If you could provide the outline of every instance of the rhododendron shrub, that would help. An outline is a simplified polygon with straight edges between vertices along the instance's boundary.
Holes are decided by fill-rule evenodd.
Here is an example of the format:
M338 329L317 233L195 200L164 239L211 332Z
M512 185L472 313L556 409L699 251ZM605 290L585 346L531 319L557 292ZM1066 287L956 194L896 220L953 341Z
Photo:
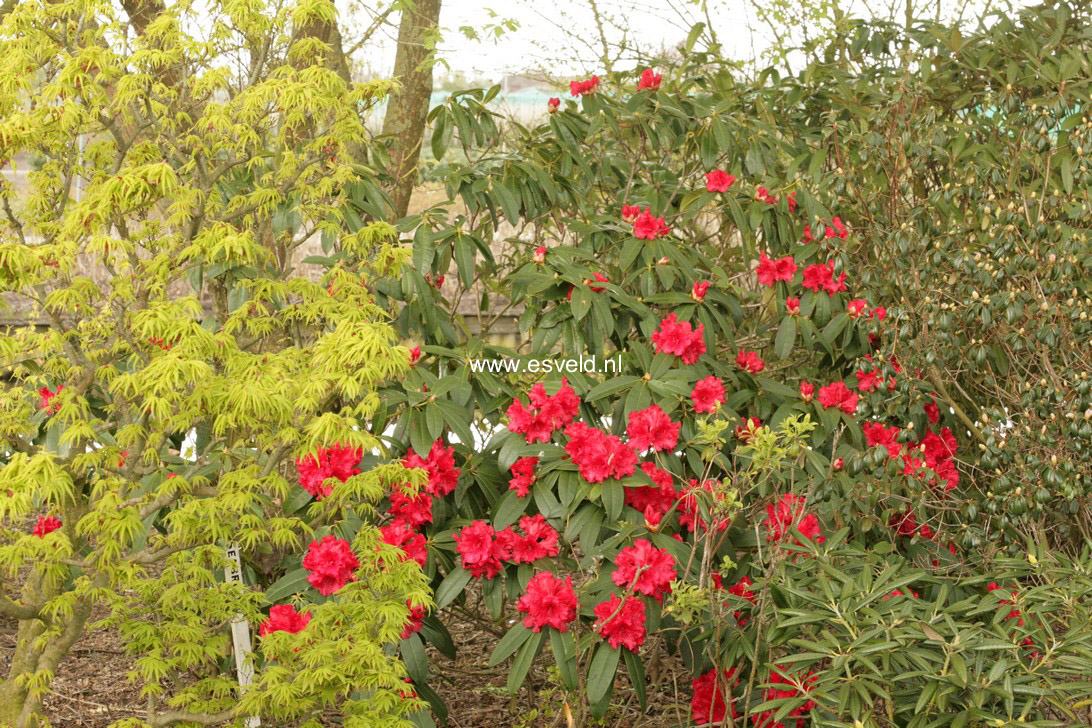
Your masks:
M0 222L0 294L30 325L0 333L0 615L16 637L0 649L0 725L15 728L46 725L43 705L55 675L73 672L65 659L92 622L113 629L130 662L113 679L134 682L127 725L241 725L252 715L269 725L303 725L333 719L346 725L410 725L425 703L405 693L405 677L426 678L399 656L421 642L401 639L409 614L430 604L420 567L386 542L370 513L392 489L443 495L453 482L440 454L423 462L439 472L435 481L389 457L367 426L378 405L378 387L407 373L411 361L364 282L395 273L405 259L392 226L343 215L347 188L362 183L356 155L369 146L362 114L384 96L387 83L348 84L324 65L314 41L295 32L326 17L327 6L304 3L135 4L137 23L118 4L92 1L60 3L24 2L4 6L0 35L0 167L19 167L19 185L3 185L5 214ZM306 248L338 258L337 270L301 269ZM251 635L252 654L234 654L232 624ZM406 500L400 512L415 529L428 514ZM236 668L253 675L252 685L241 691Z
M432 145L447 192L467 213L453 221L435 207L399 225L414 264L374 286L399 330L425 353L404 381L383 390L385 408L370 431L390 431L398 452L454 448L458 482L414 528L435 595L437 619L477 606L503 630L488 661L509 664L507 688L518 692L536 664L554 663L578 724L609 711L619 670L642 707L656 685L647 667L668 655L692 674L694 718L720 715L766 726L859 720L900 724L935 716L968 722L1079 710L1086 691L1075 669L1089 640L1079 599L1033 626L995 618L988 585L996 568L1012 569L1021 595L1044 606L1088 591L1081 562L1053 556L1038 541L1089 528L1083 497L1085 463L1060 457L1052 479L1070 485L1073 522L1020 533L983 514L997 471L999 444L1017 425L969 408L976 393L993 392L983 364L1035 349L1028 361L1046 383L1026 383L1055 397L1033 421L1078 431L1086 424L1089 388L1042 365L1043 343L957 342L942 369L928 346L955 316L981 316L986 304L969 291L1004 263L974 260L980 235L1003 236L995 203L987 217L958 207L966 183L951 159L947 189L934 183L930 153L958 137L956 157L977 146L955 120L913 149L919 172L892 181L902 162L884 155L876 127L852 126L861 112L886 119L897 82L862 92L875 106L863 112L834 92L847 70L813 66L842 116L832 121L795 78L749 85L709 70L709 55L699 54L657 69L656 89L602 73L593 93L577 78L566 110L514 129L502 146L483 91L437 108ZM923 88L935 81L914 75L923 103L942 116L950 103L994 107L999 79L981 78L979 96ZM921 285L967 287L966 298L918 301L919 269L899 262L892 249L913 251L915 264L944 273ZM1082 330L1080 284L1070 304L1034 315L1057 318L1051 337ZM1076 197L1040 206L1078 239ZM1085 265L1067 241L1068 258L1054 261L1051 276L1077 284ZM1042 235L1024 199L1004 219L1027 235ZM964 73L966 61L943 44L914 37L930 54ZM597 358L599 370L542 368L541 359ZM876 29L862 29L846 58L891 40ZM868 157L820 131L833 122L872 151ZM459 143L484 149L480 158L444 157L457 126ZM471 359L519 359L519 369L482 369ZM1049 634L1066 634L1066 655L1043 652ZM382 524L398 519L402 508L392 497L377 516ZM894 183L902 185L898 216L883 206ZM978 380L963 366L969 345L977 352ZM1023 556L1031 548L1036 562L998 561L1000 551ZM793 126L769 125L770 109L783 110ZM973 641L972 658L953 646L956 634ZM1007 242L1008 258L1030 249L1024 239ZM1029 300L1012 309L1012 326L1032 309ZM446 275L456 284L441 293L429 282ZM952 222L963 229L960 241L939 229ZM1069 175L1087 174L1069 152ZM530 541L525 518L546 535ZM872 651L846 658L857 640ZM930 205L908 199L929 188ZM860 195L851 172L870 181ZM928 225L929 237L903 232ZM1028 501L1027 489L1003 498ZM1008 308L999 292L989 306ZM1067 81L1087 89L1070 68Z

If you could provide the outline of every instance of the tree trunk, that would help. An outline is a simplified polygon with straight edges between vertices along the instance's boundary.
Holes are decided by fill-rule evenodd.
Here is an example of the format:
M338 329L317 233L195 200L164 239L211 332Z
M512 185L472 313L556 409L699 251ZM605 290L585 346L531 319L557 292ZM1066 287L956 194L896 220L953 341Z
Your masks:
M390 158L390 171L393 177L390 190L394 205L393 219L401 218L407 214L410 199L417 176L417 169L433 85L433 74L428 41L438 27L441 0L414 0L403 9L399 27L394 78L400 85L400 89L389 97L382 132L391 139Z

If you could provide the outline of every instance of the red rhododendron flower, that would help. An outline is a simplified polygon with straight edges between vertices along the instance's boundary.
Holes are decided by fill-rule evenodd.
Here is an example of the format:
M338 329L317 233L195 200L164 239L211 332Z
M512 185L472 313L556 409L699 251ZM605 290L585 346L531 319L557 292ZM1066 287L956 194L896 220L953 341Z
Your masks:
M939 422L940 416L939 408L934 400L924 405L924 410L930 423L935 424Z
M812 401L815 391L814 385L803 380L800 384L799 389L801 398L805 403L809 403Z
M924 457L924 465L935 472L938 478L945 481L945 490L952 490L959 484L959 473L955 466L953 458L957 448L957 441L949 428L945 427L939 433L927 432L918 446L922 450Z
M601 292L605 289L601 286L590 285L595 282L610 283L609 279L603 274L598 272L593 274L593 279L586 279L584 283L589 284L589 288L592 292L598 293Z
M356 580L354 572L360 565L347 540L340 539L332 535L327 535L320 541L315 541L311 543L302 563L303 567L310 572L307 578L308 582L322 595L329 596L341 588L347 583Z
M717 378L710 375L698 381L691 392L691 396L695 412L714 412L725 399L725 390L721 381Z
M887 600L893 597L906 596L901 590L895 589L889 594L881 597L881 601ZM914 598L918 598L919 594L915 591L911 589L911 593Z
M735 437L745 444L749 442L756 430L762 426L761 420L756 417L751 418L743 418L741 425L736 427L734 433Z
M730 694L733 688L739 684L739 678L734 679L736 668L721 670L719 675L714 668L692 681L693 694L691 704L692 722L696 725L722 724L730 705L733 719L742 717L735 706L736 698Z
M545 519L540 513L534 516L521 518L519 522L523 535L516 533L510 526L496 533L496 542L493 549L493 556L500 560L518 564L531 563L540 559L557 556L559 552L559 534Z
M41 398L40 408L50 413L56 413L60 407L60 402L53 399L64 389L64 385L58 385L56 390L51 390L47 387L43 387L38 390Z
M569 386L566 378L562 378L561 385L556 394L547 396L543 382L537 382L532 388L529 394L531 408L529 409L518 399L508 408L509 430L523 435L528 443L541 442L548 442L553 432L564 427L571 422L579 410L580 400Z
M871 311L868 317L877 319L878 321L882 321L886 318L887 312L885 307L881 306L875 306Z
M645 409L631 412L628 419L627 432L629 445L637 451L644 451L650 449L657 451L672 450L676 445L681 424L672 422L669 416L657 405L652 405Z
M517 602L517 611L527 614L522 623L536 633L541 631L542 627L552 627L562 632L566 632L569 624L577 618L578 601L570 575L563 581L550 572L540 572L529 580L526 591Z
M881 375L881 371L877 369L869 371L858 371L854 373L857 380L857 385L859 390L866 393L876 391L883 385L884 379Z
M767 189L762 186L758 186L756 190L756 198L774 206L777 202L778 198L770 193Z
M651 212L650 208L646 207L644 211L634 219L634 236L639 239L654 240L669 233L671 228L665 224L665 218L661 217L654 217Z
M403 522L411 529L417 529L433 520L432 510L433 499L430 494L422 490L415 494L409 494L400 488L392 493L390 497L390 512L395 520Z
M747 601L753 605L757 603L757 598L754 592L749 588L753 583L751 579L746 576L742 576L738 582L726 590L731 594ZM749 620L748 616L744 615L742 611L734 611L733 615L740 627L744 627Z
M657 525L672 507L677 499L677 493L674 487L674 480L672 474L658 467L652 462L642 462L639 467L653 480L654 486L645 486L641 485L625 487L624 494L626 504L641 512L652 524Z
M695 282L692 287L691 298L696 302L701 302L704 298L711 284L707 281Z
M780 685L784 687L770 687L764 691L764 699L768 701L782 699L797 698L808 694L816 681L816 677L810 670L803 678L795 677L785 678L776 669L771 669L769 677L767 682L773 685ZM793 709L781 720L785 723L774 721L775 710L768 710L755 717L755 724L757 728L787 728L786 724L791 722L795 728L804 728L806 716L815 706L815 701L807 700L798 707Z
M543 264L545 261L547 250L546 246L538 246L535 250L533 256L533 261L537 264Z
M636 451L617 437L592 428L581 422L576 422L566 428L565 433L570 439L565 448L575 464L584 480L590 483L598 483L610 478L620 478L632 475L636 468L637 458Z
M760 260L756 270L757 280L761 285L773 286L778 281L790 282L797 271L797 266L792 256L786 256L776 260L771 260L763 250L760 254Z
M707 480L700 483L695 479L690 479L688 486L678 502L678 509L680 525L688 530L707 529L707 525L701 516L697 492L704 491L712 495L714 511L717 503L725 499L726 495L719 489L720 482L716 480ZM722 531L730 524L730 518L726 516L718 519L714 525L715 530Z
M795 528L808 539L820 544L825 542L817 517L813 514L805 514L806 504L806 499L787 492L779 500L776 504L770 504L766 505L767 517L764 522L767 532L767 541L780 542L788 535L791 529Z
M653 333L651 338L657 352L665 352L679 357L684 364L694 364L706 350L703 337L704 325L700 324L693 330L689 322L678 322L676 314L672 313L662 320L658 329Z
M503 553L503 547L498 549L494 537L494 529L485 521L477 520L454 535L456 549L461 556L463 568L469 570L476 578L493 578L503 569L500 557Z
M830 238L836 237L842 239L847 238L848 234L846 229L840 218L836 216L825 226L825 237Z
M422 606L416 606L407 601L407 606L409 613L404 629L400 636L400 639L406 639L421 630L423 626L423 619L427 612L426 608Z
M797 297L786 297L786 310L789 315L798 315L800 312L800 299Z
M847 313L852 318L856 318L866 314L868 310L867 300L863 299L853 299L847 303Z
M63 526L62 521L53 516L38 517L39 518L33 531L33 535L42 538Z
M581 81L570 81L570 92L573 97L578 97L584 94L593 93L597 90L600 81L599 77L596 75L588 79Z
M736 181L735 177L719 169L715 169L705 174L707 190L711 192L723 192L728 190Z
M259 630L259 634L262 638L274 632L281 631L295 634L300 632L307 626L311 619L311 614L307 612L298 612L294 606L289 604L279 604L271 607L268 618L261 623Z
M912 537L918 530L915 515L911 510L906 512L894 513L889 517L889 528L893 529L898 535L903 536Z
M333 478L343 482L360 472L358 465L362 457L362 448L354 448L344 444L336 444L328 448L320 446L317 452L295 460L298 473L298 481L300 486L314 497L320 500L329 495L334 486L325 484L326 479Z
M559 98L555 97L550 97L547 102L548 112L552 114L557 112L560 106L561 102Z
M756 352L741 350L737 353L736 362L737 367L745 371L755 374L759 373L764 370L764 361L760 358Z
M624 603L612 592L610 599L595 606L594 613L599 623L597 631L614 648L625 647L636 652L644 641L646 633L646 616L645 605L638 596L628 596Z
M427 549L425 537L421 534L416 532L402 520L396 520L380 528L381 536L384 542L393 546L399 547L404 553L403 559L415 560L423 569L427 559Z
M410 448L406 456L403 460L403 466L407 468L421 468L428 472L429 478L427 489L431 494L437 497L442 497L453 492L457 484L461 469L455 467L454 452L453 448L445 446L441 440L436 440L432 445L428 454L427 459L423 459Z
M870 422L862 425L862 431L865 436L867 447L873 447L879 445L884 446L888 452L889 458L897 457L900 453L901 447L897 441L897 437L899 432L899 428L894 426L886 427L882 424L877 422Z
M510 469L513 475L509 482L509 490L515 490L519 498L524 498L529 495L531 486L534 481L534 469L538 462L539 457L525 457L519 459L514 462Z
M420 346L415 346L410 350L409 357L409 361L411 366L415 365L420 358L421 352Z
M847 414L855 414L858 403L858 395L847 388L843 382L839 381L819 388L818 396L819 404L826 409L837 407Z
M671 583L675 578L674 559L668 550L655 547L651 542L645 539L637 539L632 546L622 550L615 559L616 568L612 575L612 581L616 585L653 598L662 603L663 595L671 593Z
M637 219L641 212L640 206L624 205L621 210L621 216L624 221L632 223Z
M840 456L834 459L831 463L831 467L832 471L837 471L841 470L844 466L844 459Z
M813 291L817 292L821 289L832 295L838 292L848 290L845 281L845 273L840 274L836 281L833 276L832 263L822 263L807 266L803 272L802 286Z
M639 83L637 87L637 91L648 90L658 90L662 80L662 74L657 74L650 67L642 72Z

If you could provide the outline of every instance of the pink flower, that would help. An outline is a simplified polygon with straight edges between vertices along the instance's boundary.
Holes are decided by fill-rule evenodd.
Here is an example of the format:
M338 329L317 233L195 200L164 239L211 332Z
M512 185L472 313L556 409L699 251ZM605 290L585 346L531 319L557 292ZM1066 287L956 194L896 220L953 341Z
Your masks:
M559 98L555 97L551 97L547 102L548 112L551 114L555 113L558 111L561 102Z
M303 567L310 572L307 580L322 595L329 596L349 582L357 580L353 572L360 567L358 559L352 551L349 542L328 534L320 541L315 541L311 543L302 563Z
M524 625L537 633L544 627L552 627L562 632L567 632L568 624L576 619L578 606L577 596L573 588L571 576L567 576L564 582L549 572L540 572L529 580L526 591L517 602L517 610L527 615L524 619Z
M815 386L805 381L801 381L799 388L801 398L805 403L809 403L812 401L815 390Z
M707 281L695 282L692 286L691 297L695 302L701 302L704 298L711 284Z
M642 72L639 83L637 87L637 91L648 90L658 90L662 80L662 74L656 74L650 67Z
M510 469L513 475L509 482L509 490L515 490L519 498L524 498L529 495L531 486L534 481L534 469L538 462L539 457L524 457L515 461Z
M847 289L845 282L845 273L841 273L837 281L833 277L833 268L831 263L822 263L808 266L804 270L803 275L802 286L816 292L822 289L830 295Z
M62 521L53 516L39 517L39 518L33 531L33 535L42 538L63 526Z
M540 265L544 263L546 258L547 248L544 246L538 246L534 252L533 259L534 263Z
M518 534L510 527L496 533L496 542L493 548L493 555L500 560L518 564L531 563L540 559L557 556L559 552L559 534L545 519L540 513L534 516L521 518L518 524L524 535Z
M737 353L736 362L737 367L752 374L757 374L764 370L764 361L760 358L756 352L741 350Z
M800 312L800 299L797 297L786 297L786 310L789 315L798 315Z
M295 607L289 604L279 604L271 607L268 618L261 623L259 630L260 637L264 637L274 632L283 631L295 634L300 632L307 626L311 619L311 614L307 612L301 613L297 611Z
M637 651L644 641L646 633L646 616L644 603L637 596L628 596L624 603L613 593L610 599L595 606L594 613L599 623L597 629L599 634L606 639L612 648L625 647L633 651Z
M673 558L669 551L655 547L647 539L637 539L632 546L622 550L615 559L616 568L612 575L613 584L639 594L649 596L661 602L665 594L671 593L671 583L676 577Z
M681 424L672 422L669 416L657 405L652 405L645 409L631 412L628 419L627 432L629 440L629 445L638 451L644 451L650 449L658 451L672 450L676 445Z
M597 89L600 82L599 76L595 75L588 79L581 81L570 81L570 92L573 97L577 97L589 93L594 93Z
M882 424L877 422L870 422L862 425L862 431L866 439L866 443L868 447L883 446L887 450L889 458L894 458L899 456L901 447L897 440L899 428L894 426L886 427Z
M40 408L52 414L58 412L60 407L60 402L53 399L64 389L64 385L58 385L56 390L51 390L47 387L43 387L38 390L41 398Z
M427 560L427 549L425 536L415 532L404 520L397 519L379 529L384 543L400 548L403 552L402 560L415 560L423 569Z
M760 254L760 261L756 269L757 280L761 285L773 286L778 281L790 282L797 270L797 266L791 255L775 260L769 259L764 251Z
M328 448L320 446L316 452L295 460L298 474L298 482L301 487L320 501L331 493L333 486L327 485L325 481L332 478L344 483L349 477L361 473L358 465L362 457L362 449L339 443Z
M581 422L576 422L566 427L565 434L570 439L564 448L578 468L582 478L589 483L598 483L611 478L619 479L633 474L636 468L637 454L631 446L624 443L617 437L592 428Z
M455 468L454 449L444 445L441 440L436 440L432 445L426 459L422 459L410 448L402 462L405 468L418 468L426 470L429 476L427 487L429 493L439 498L453 493L462 469Z
M390 495L390 512L396 521L402 521L408 528L417 529L433 520L432 510L433 498L429 493L423 490L413 495L406 493L402 486Z
M850 391L843 382L839 381L819 388L818 398L819 404L826 409L839 408L844 412L851 415L855 413L858 405L858 395Z
M654 240L669 233L671 228L665 224L665 218L661 217L654 217L651 212L650 208L646 207L644 211L634 219L634 236L639 239Z
M654 332L651 338L657 352L664 352L678 356L686 364L694 364L706 350L705 344L703 339L704 325L700 323L696 329L692 329L690 322L678 322L676 314L672 313L663 319L658 330Z
M527 408L520 400L514 400L507 411L510 431L523 435L528 443L549 441L554 431L564 427L573 420L579 410L580 400L568 384L566 378L562 378L561 384L556 394L547 396L543 382L537 382L532 388L529 394L531 409Z
M462 566L478 578L493 578L502 570L502 565L494 539L494 529L485 521L477 520L454 535L456 549L461 556Z
M725 399L725 390L721 381L717 378L710 375L698 381L693 388L691 395L695 412L714 412Z
M705 175L707 190L711 192L725 192L734 184L736 178L720 169L716 169L709 172Z

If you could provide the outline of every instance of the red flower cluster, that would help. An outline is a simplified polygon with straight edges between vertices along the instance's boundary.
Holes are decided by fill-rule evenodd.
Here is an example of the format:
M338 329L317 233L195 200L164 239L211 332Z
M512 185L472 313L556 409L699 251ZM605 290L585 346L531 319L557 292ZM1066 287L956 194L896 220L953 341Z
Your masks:
M461 469L455 467L454 452L453 448L445 446L441 440L436 440L432 445L426 459L422 459L411 447L403 461L403 466L407 468L420 468L427 471L429 478L427 489L430 494L437 497L442 497L453 492L457 484Z
M800 312L800 299L797 297L786 297L786 312L790 315L798 315Z
M612 575L612 580L615 585L628 589L632 588L633 593L649 596L661 602L664 595L671 593L671 583L676 577L674 559L668 550L657 548L647 539L637 539L632 546L622 550L615 559L616 568Z
M657 74L650 67L642 72L639 83L637 87L637 91L648 90L658 90L662 80L662 74Z
M396 520L384 526L380 530L383 541L390 545L399 547L404 553L403 559L415 560L423 569L427 559L427 549L425 537L414 530L403 520Z
M697 491L704 491L711 494L714 504L718 501L723 500L726 495L719 490L720 481L714 480L707 480L699 484L696 479L691 479L685 492L680 499L678 508L680 525L690 531L694 531L700 528L704 530L709 528L701 516L698 500ZM717 531L722 531L727 528L730 522L730 518L722 517L715 522L714 527Z
M624 221L633 223L641 213L641 206L625 205L621 209L621 216Z
M797 266L792 256L786 256L776 260L771 260L763 250L760 255L760 260L756 272L758 282L763 285L772 286L778 281L790 282L797 271Z
M462 559L462 566L478 578L494 578L502 570L505 560L516 564L531 563L539 559L558 555L559 534L546 521L542 514L520 518L519 526L525 535L518 534L510 526L496 533L486 521L475 521L454 535L456 548Z
M843 382L838 381L820 388L818 394L819 404L826 409L837 408L850 415L855 414L858 404L858 395L847 388Z
M949 491L955 488L959 483L960 477L954 461L954 455L957 449L957 441L949 428L945 427L938 433L929 431L918 445L922 449L925 466L934 471L937 477L945 482L945 490Z
M716 169L709 172L705 175L707 190L711 192L725 192L734 184L736 178L720 169Z
M423 490L415 494L407 494L403 488L393 491L390 497L390 511L395 522L401 522L411 529L415 530L432 521L433 517L432 512L433 498Z
M307 626L311 619L311 614L307 612L301 613L297 611L295 607L289 604L279 604L271 607L268 618L261 623L259 630L259 636L264 637L273 632L283 631L295 634L300 632Z
M645 409L635 411L630 413L627 426L628 444L635 450L640 452L651 449L655 451L671 451L676 445L681 424L671 421L670 417L657 405L652 405Z
M673 484L673 476L668 472L657 467L653 462L642 462L639 467L654 481L655 486L627 486L624 491L625 503L644 514L646 521L654 526L658 525L664 516L674 505L678 496Z
M760 185L756 190L756 198L769 204L774 205L776 204L778 200L777 196L771 194L765 187Z
M847 313L852 318L857 318L868 313L868 305L865 299L860 298L858 299L853 299L847 303Z
M307 577L308 582L324 596L329 596L341 588L347 583L357 579L353 573L360 565L358 559L352 551L349 542L328 534L320 541L315 541L310 544L307 554L303 558L302 566L311 573Z
M64 385L58 385L56 390L51 390L47 387L43 387L38 390L41 399L40 408L52 414L57 412L60 407L60 402L53 399L64 389Z
M761 420L755 416L751 418L743 418L741 425L736 427L734 433L735 437L745 444L749 443L756 430L762 426Z
M53 516L38 517L39 518L33 531L33 535L42 538L63 526L62 521Z
M578 97L584 94L593 93L597 90L600 82L599 76L595 75L588 79L580 81L570 81L570 92L573 97Z
M691 298L696 302L701 302L704 298L711 284L707 281L700 282L695 282L692 287L691 294Z
M815 391L815 387L810 383L803 380L800 384L799 389L801 398L805 403L809 403L812 401Z
M821 535L821 530L817 517L813 514L806 513L806 499L787 492L779 500L776 505L770 504L766 505L767 517L764 522L767 532L766 541L781 542L789 535L791 529L795 528L808 539L820 544L825 543L825 537Z
M692 715L692 722L697 725L721 724L724 720L730 705L733 719L739 719L741 715L735 706L736 699L730 691L740 683L739 677L735 678L736 668L722 669L719 675L716 670L712 669L692 681L693 694L691 703Z
M710 375L698 381L691 392L691 397L695 412L702 413L712 413L725 401L725 390L722 382L717 378Z
M633 222L634 230L634 236L639 239L654 240L669 233L671 228L665 224L665 218L661 217L656 217L652 215L650 208L646 207L644 211L635 218Z
M870 422L862 425L862 431L866 439L866 446L871 447L881 445L887 449L889 458L894 458L899 456L901 447L897 440L899 428L894 426L887 427L878 422Z
M746 576L742 576L736 584L728 588L728 593L747 601L754 606L757 602L757 598L754 592L749 588L753 583L751 579ZM743 612L737 610L732 613L739 626L744 628L749 620L749 616L745 616Z
M809 693L816 679L813 673L809 671L803 678L794 677L790 678L783 677L776 669L771 669L769 677L767 682L773 685L784 685L784 688L774 687L767 688L764 692L765 701L794 698L805 696ZM785 728L790 721L794 724L795 728L802 728L805 723L807 714L813 709L816 703L812 700L807 700L800 706L792 710L781 720L785 723L774 721L775 710L766 711L756 716L755 722L756 728Z
M336 444L328 448L320 446L317 452L295 460L298 473L298 482L301 487L313 496L320 500L329 495L334 486L324 484L327 479L334 478L344 483L349 477L361 473L358 465L362 456L362 449L342 444Z
M704 324L698 324L697 328L693 328L689 322L678 322L676 314L671 313L661 321L659 328L653 333L651 339L657 352L665 352L677 356L687 365L696 363L700 356L705 353L706 349L703 337L704 331Z
M547 102L548 112L552 114L557 112L560 106L561 102L559 98L555 97L550 97Z
M532 388L529 394L531 411L519 400L515 399L507 411L510 431L524 435L527 443L548 442L554 431L563 428L573 420L579 410L580 400L569 386L566 378L562 378L561 385L556 394L547 396L543 382L537 382Z
M422 606L417 606L407 601L407 606L409 613L403 631L400 636L400 639L406 639L421 630L423 626L423 619L427 612L426 608Z
M764 370L765 365L763 360L758 356L757 352L741 350L737 353L736 362L737 367L752 374L757 374Z
M846 275L843 271L835 281L834 277L832 263L811 264L804 269L803 274L802 287L818 292L821 288L831 296L835 293L848 290L845 280Z
M570 439L564 448L578 468L582 478L589 483L598 483L610 478L621 478L634 474L637 462L637 454L631 446L624 443L617 437L590 427L580 421L566 427L565 433Z
M578 601L570 575L563 581L550 572L541 572L529 580L526 591L517 602L517 610L527 615L523 621L524 625L536 632L541 631L542 627L552 627L562 632L567 632L568 624L577 618Z
M824 220L824 238L834 238L845 239L848 237L848 233L840 217L834 216L830 222ZM806 225L804 231L803 242L808 243L813 242L815 239L810 229L810 225Z
M645 605L638 596L628 596L624 603L612 592L610 599L595 606L594 613L599 622L598 633L607 640L611 647L618 648L623 646L635 652L643 644L646 633L646 616Z
M524 457L515 461L509 470L513 473L513 477L509 481L509 490L514 490L519 498L524 498L528 496L532 485L534 481L534 469L538 462L539 457Z

